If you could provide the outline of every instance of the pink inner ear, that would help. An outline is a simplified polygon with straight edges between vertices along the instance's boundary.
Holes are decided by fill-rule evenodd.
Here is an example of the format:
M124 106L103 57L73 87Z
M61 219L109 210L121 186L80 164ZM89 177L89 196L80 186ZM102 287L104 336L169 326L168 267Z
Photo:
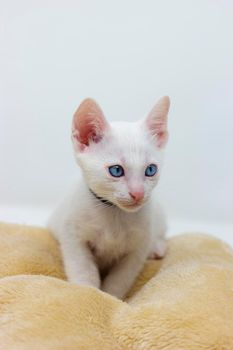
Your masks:
M157 146L161 148L165 146L167 142L168 138L168 132L166 131L162 132L157 133Z
M76 127L75 129L78 130L78 141L82 144L88 146L90 140L96 143L97 143L102 139L104 130L105 128L105 124L102 119L98 119L96 116L93 120L93 116L86 115L81 118L77 120Z
M150 131L151 134L156 137L157 145L157 146L161 148L165 146L168 139L167 122L167 116L169 109L170 102L168 97L166 96L162 98L161 98L154 107L147 118L146 121L147 126Z
M166 124L165 122L160 122L156 120L150 119L147 122L148 127L152 135L156 137L157 145L158 147L162 147L165 146L166 143L168 138L168 134Z
M89 146L90 141L97 143L103 138L104 132L108 125L105 119L102 111L95 101L89 99L85 99L81 104L74 116L73 121L72 135L78 144L79 150L82 150Z

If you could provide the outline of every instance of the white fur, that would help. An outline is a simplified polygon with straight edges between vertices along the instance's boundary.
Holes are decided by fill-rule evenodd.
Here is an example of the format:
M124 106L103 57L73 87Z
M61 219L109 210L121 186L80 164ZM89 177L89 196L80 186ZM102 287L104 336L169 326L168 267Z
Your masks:
M99 288L119 298L123 297L129 289L150 254L162 257L165 252L165 244L164 237L166 229L165 219L157 202L155 196L151 196L151 192L157 183L162 166L163 152L161 148L156 147L155 138L149 132L144 121L133 123L118 122L110 124L104 132L104 137L98 142L91 141L84 151L79 151L74 141L76 159L82 170L82 174L76 187L50 218L49 227L59 241L64 262L65 271L70 282ZM116 164L122 164L123 161L126 176L119 178L113 178L108 171L108 166ZM144 188L145 195L143 201L138 205L134 204L129 193L139 186ZM144 176L146 166L152 163L158 164L159 173L151 178ZM115 204L111 206L103 203L90 192L89 187L99 196Z

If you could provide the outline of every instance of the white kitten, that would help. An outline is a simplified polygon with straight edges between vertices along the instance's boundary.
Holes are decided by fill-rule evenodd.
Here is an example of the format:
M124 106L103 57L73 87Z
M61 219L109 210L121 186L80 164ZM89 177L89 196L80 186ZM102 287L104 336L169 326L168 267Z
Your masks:
M121 122L107 123L102 111L95 101L88 99L83 101L73 117L72 136L76 159L82 170L82 175L76 188L71 194L55 212L49 222L49 227L59 241L64 262L65 271L70 282L99 288L119 298L123 297L129 289L149 255L161 257L165 254L166 246L164 238L166 225L163 215L155 199L150 197L152 190L156 186L161 170L163 155L163 149L166 143L168 135L167 128L167 116L169 108L169 97L164 97L159 100L146 119L133 123Z

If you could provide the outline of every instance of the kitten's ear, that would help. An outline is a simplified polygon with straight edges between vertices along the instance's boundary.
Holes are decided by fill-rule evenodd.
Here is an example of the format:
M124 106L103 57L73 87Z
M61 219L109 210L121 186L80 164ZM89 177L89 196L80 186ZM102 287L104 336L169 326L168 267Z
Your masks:
M105 131L109 126L105 118L101 109L97 103L93 99L87 98L80 105L76 111L73 117L72 132L72 137L75 148L79 151L84 150L89 145L90 141L97 143L101 140L103 136Z
M164 96L158 101L149 114L145 121L146 125L149 130L150 133L155 137L157 144L157 146L161 148L165 146L168 138L167 123L167 118L170 105L170 100L168 96Z

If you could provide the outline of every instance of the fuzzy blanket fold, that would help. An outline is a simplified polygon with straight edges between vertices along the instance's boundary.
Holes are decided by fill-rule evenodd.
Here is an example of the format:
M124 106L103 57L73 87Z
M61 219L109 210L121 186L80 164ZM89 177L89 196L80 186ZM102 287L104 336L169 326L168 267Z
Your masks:
M168 350L233 350L233 252L229 246L213 237L199 234L187 234L170 239L167 257L160 261L148 261L127 297L125 303L94 288L82 287L66 282L58 246L47 229L1 223L0 231L0 349L7 350L75 350L79 349L92 350L139 350L143 349Z

